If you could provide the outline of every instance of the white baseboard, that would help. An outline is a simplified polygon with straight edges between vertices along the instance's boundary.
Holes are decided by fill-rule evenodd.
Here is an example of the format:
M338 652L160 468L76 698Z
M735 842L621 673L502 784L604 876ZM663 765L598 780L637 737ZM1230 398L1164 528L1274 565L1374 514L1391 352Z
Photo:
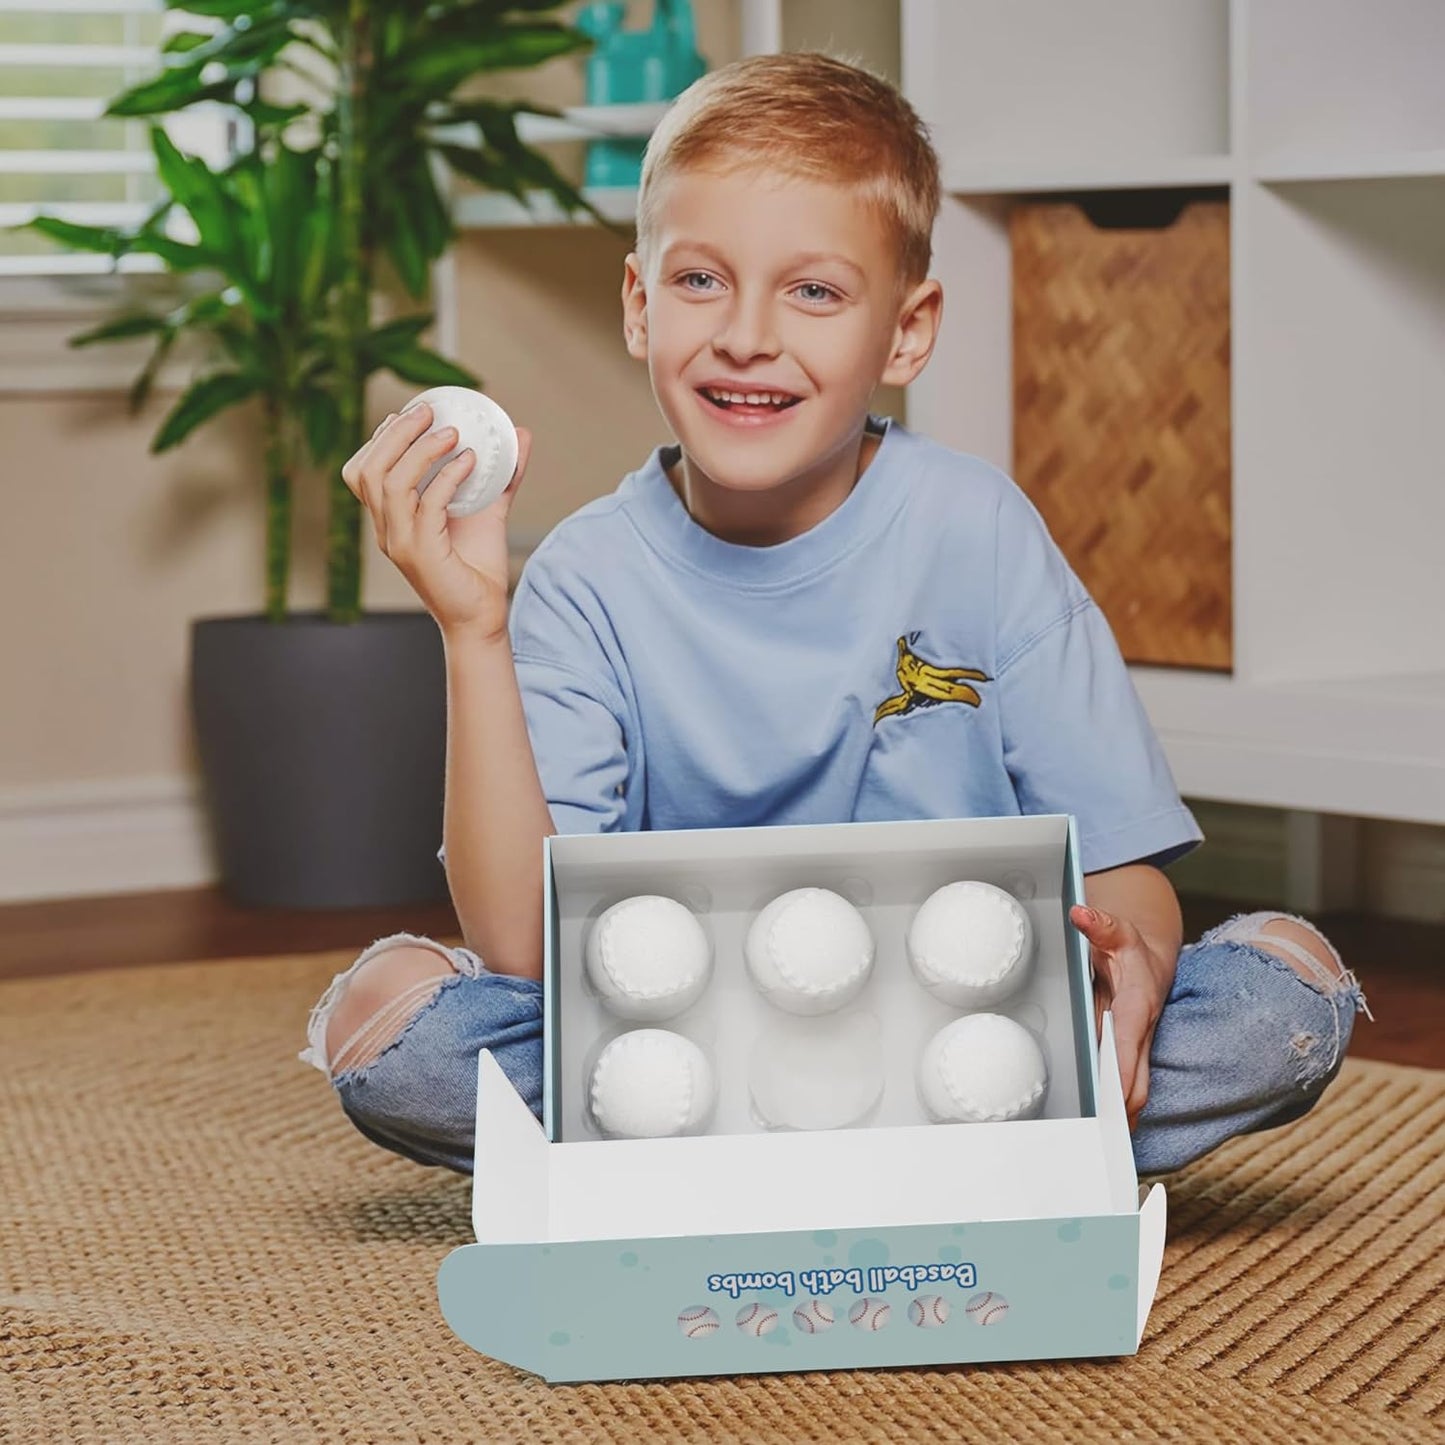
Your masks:
M1270 906L1283 906L1288 887L1285 815L1282 811L1251 807L1233 807L1189 799L1189 805L1205 834L1205 843L1167 870L1176 891L1204 896L1228 898Z
M198 784L189 778L154 777L82 782L0 791L0 903L202 887L215 883L219 875ZM1190 801L1208 838L1205 846L1169 869L1173 885L1181 891L1282 907L1289 891L1287 814L1279 810ZM1445 828L1366 819L1360 827L1359 907L1380 915L1445 923Z
M0 903L200 887L216 882L218 874L197 784L186 778L156 777L82 782L0 791Z
M1189 801L1206 836L1205 844L1168 870L1177 891L1310 912L1307 905L1291 906L1292 882L1289 863L1290 815L1284 810ZM1371 819L1359 821L1353 906L1373 914L1433 923L1445 922L1445 827Z
M1364 823L1361 864L1362 904L1373 912L1431 923L1445 923L1445 828L1369 820Z

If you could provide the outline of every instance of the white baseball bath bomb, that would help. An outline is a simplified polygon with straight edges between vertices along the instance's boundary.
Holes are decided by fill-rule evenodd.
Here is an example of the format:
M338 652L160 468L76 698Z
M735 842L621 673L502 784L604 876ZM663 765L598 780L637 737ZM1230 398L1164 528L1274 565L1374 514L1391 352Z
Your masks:
M1034 936L1028 912L1012 895L988 883L962 880L937 889L920 907L909 926L906 943L910 965L918 981L934 996L953 1007L979 1008L998 1002L1019 988L1027 975L1034 949Z
M658 1029L637 1029L618 1036L603 1049L593 1069L590 1084L591 1113L604 1135L622 1138L658 1138L697 1132L711 1111L717 1090L712 1066L700 1048L690 1040L674 1032Z
M770 902L755 918L747 934L744 951L747 970L756 988L776 1006L794 1014L813 1015L834 1010L857 996L869 978L876 952L875 940L860 912L841 895L822 888L803 888L784 893Z
M476 461L470 473L461 481L447 507L448 516L460 517L478 512L500 498L518 467L519 441L513 424L503 409L489 397L468 387L439 386L420 393L407 406L426 403L433 413L427 436L449 426L457 428L457 442L453 449L431 466L418 484L417 491L420 496L442 468L464 449L472 449Z
M616 903L599 917L589 933L585 949L585 966L588 977L609 1011L626 1019L654 1022L674 1017L692 1005L708 986L712 964L711 944L700 922L686 906L666 896L640 895Z
M959 1018L938 1031L926 1046L919 1063L917 1080L919 1096L927 1114L936 1122L1011 1121L1035 1117L1042 1108L1048 1081L1047 1067L1041 1050L1032 1033L1003 1015L980 1013Z

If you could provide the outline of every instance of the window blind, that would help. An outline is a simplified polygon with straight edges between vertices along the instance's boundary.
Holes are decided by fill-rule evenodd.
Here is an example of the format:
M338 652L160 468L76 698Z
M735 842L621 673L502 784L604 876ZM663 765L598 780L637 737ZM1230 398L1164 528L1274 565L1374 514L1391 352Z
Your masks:
M88 225L131 225L145 218L161 195L148 138L150 121L107 118L102 114L109 100L159 69L161 40L176 18L195 29L195 16L169 17L158 0L0 0L0 274L106 271L112 264L107 257L70 253L37 234L8 230L43 212ZM225 138L224 111L199 105L165 120L167 131L181 148L214 159Z

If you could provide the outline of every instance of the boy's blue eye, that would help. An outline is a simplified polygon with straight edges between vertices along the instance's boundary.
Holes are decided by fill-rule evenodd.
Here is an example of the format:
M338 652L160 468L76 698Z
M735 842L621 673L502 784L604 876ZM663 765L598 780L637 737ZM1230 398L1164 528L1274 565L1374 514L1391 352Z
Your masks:
M839 300L839 294L831 287L823 283L813 282L804 282L793 288L799 293L807 292L804 299L815 304ZM683 289L701 293L714 288L710 285L714 279L710 274L702 272L688 272L681 275L679 279Z

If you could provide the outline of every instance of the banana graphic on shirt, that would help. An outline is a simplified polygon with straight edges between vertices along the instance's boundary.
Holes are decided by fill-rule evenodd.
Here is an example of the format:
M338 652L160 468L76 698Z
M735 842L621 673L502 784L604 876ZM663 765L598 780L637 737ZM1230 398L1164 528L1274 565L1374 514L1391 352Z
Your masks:
M901 692L887 699L876 708L874 719L875 725L884 718L908 713L915 709L946 702L958 702L977 707L981 702L980 694L969 682L990 681L988 675L978 669L939 667L919 657L910 649L919 633L897 638L898 655L896 673Z

